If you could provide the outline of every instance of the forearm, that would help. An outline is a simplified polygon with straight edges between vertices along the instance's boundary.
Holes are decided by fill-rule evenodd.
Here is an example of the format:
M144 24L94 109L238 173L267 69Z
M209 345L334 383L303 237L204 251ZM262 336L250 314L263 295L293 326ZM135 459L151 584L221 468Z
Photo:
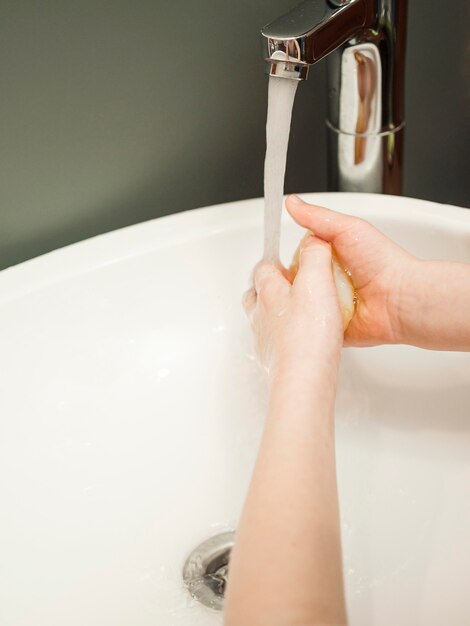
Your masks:
M269 409L263 439L239 528L230 569L230 580L225 619L226 626L312 626L316 624L342 624L346 622L344 605L335 461L334 430L334 404L339 353L319 362L305 374L286 367L279 371L271 389Z
M470 265L462 263L446 261L420 261L416 260L408 276L404 278L396 313L399 327L398 342L415 345L419 347L438 350L457 350L466 351L470 350Z

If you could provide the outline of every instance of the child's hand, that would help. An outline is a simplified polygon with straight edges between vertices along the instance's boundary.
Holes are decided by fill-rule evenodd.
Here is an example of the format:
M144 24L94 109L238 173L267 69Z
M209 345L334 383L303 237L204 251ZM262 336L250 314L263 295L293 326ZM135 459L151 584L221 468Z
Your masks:
M406 292L409 286L404 284L415 271L419 261L389 239L366 221L324 208L307 204L296 196L289 196L286 205L293 219L300 225L310 230L323 240L331 242L341 265L351 272L358 299L355 313L345 333L345 344L359 346L374 345L384 343L398 343L403 340L403 320L400 315L403 310L403 301L408 299Z
M319 362L333 359L337 363L343 340L342 319L332 272L332 259L331 246L317 238L312 236L304 241L300 255L299 270L292 285L288 279L288 273L285 269L263 262L257 265L254 271L254 286L244 295L244 306L252 325L257 353L262 363L274 377L281 370L286 374L289 370L293 375L312 374L318 370Z
M262 362L270 371L270 392L263 435L243 513L238 525L224 610L225 626L264 624L346 624L342 574L340 529L335 467L334 406L340 353L343 340L343 325L332 269L332 252L329 244L311 236L304 240L301 249L298 271L291 285L288 270L263 262L254 269L254 288L245 294L244 305L251 321L258 353ZM259 563L266 562L274 553L277 567L267 568L260 577Z

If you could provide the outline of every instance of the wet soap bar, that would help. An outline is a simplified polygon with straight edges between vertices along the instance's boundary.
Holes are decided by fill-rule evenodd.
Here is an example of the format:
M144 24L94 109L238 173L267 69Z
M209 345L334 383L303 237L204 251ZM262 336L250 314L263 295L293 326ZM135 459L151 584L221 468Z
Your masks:
M343 329L346 330L354 314L355 306L355 290L351 279L345 269L341 267L333 249L333 256L332 261L333 275L337 291L343 322ZM292 278L294 278L298 270L300 249L302 244L299 244L294 256L290 269ZM303 238L310 236L310 231Z

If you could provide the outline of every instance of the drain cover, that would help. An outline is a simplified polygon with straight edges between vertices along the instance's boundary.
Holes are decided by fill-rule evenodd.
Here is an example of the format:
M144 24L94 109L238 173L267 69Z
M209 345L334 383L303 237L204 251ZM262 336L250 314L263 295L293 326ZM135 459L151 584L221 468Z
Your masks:
M230 553L233 547L235 532L227 532L212 537L202 543L191 553L186 561L183 571L183 579L191 595L204 605L216 610L222 610L228 575L228 568Z

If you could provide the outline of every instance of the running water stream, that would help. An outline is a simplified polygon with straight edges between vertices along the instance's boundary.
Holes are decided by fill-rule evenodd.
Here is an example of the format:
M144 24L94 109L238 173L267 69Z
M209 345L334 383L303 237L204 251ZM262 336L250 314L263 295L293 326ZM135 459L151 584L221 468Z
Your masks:
M280 234L285 171L292 110L298 81L290 79L274 77L270 76L269 80L268 95L268 106L266 132L266 141L267 145L265 161L264 180L265 207L264 214L264 260L277 264L279 263Z
M285 172L290 128L293 104L298 83L295 79L269 77L267 124L266 130L267 142L264 177L265 208L264 213L264 247L263 260L280 266L280 234ZM333 256L333 273L338 293L343 320L343 326L345 330L354 313L354 308L357 300L350 276L339 264L337 258ZM297 254L294 259L293 267L297 267L298 259Z

